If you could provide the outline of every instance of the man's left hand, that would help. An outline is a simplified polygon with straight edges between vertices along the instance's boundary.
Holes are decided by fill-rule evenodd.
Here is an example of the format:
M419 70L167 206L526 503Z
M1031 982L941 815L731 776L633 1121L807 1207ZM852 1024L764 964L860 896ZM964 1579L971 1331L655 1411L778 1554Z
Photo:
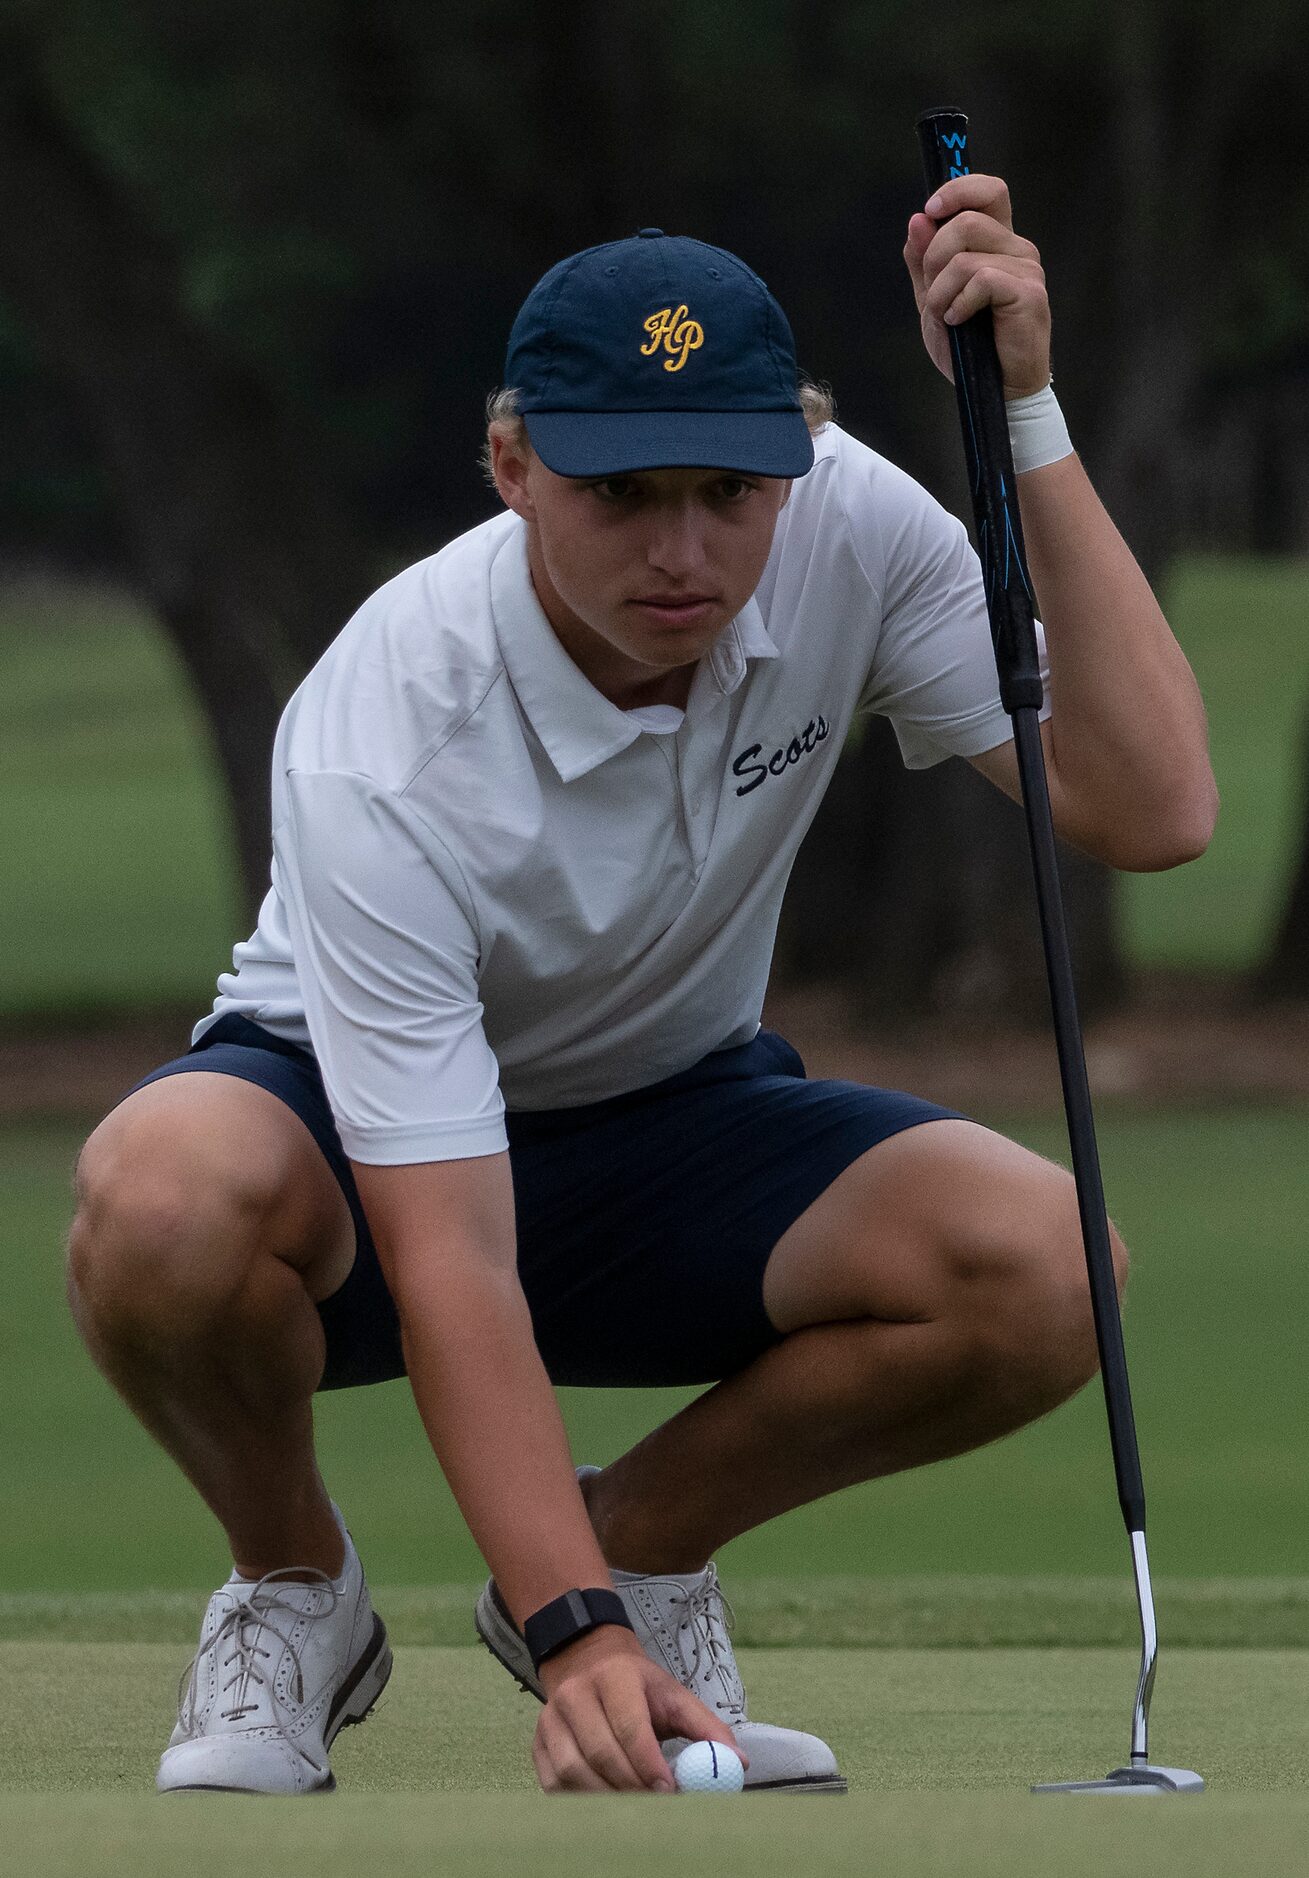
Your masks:
M1014 233L1008 188L1001 178L972 173L948 181L910 221L904 252L920 314L924 341L930 357L947 378L954 379L948 330L987 306L991 307L1006 399L1020 398L1043 389L1050 379L1050 310L1039 253L1035 245Z

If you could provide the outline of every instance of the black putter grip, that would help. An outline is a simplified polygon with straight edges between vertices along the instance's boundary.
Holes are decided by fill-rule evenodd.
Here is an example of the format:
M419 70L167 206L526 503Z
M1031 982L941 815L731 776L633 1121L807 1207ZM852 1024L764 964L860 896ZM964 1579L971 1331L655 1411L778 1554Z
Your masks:
M1026 560L1000 368L989 307L949 331L954 364L954 380L966 450L978 551L981 561L1002 704L1010 716L1021 707L1042 707L1043 694L1034 621L1034 604ZM938 108L920 114L917 124L929 192L970 169L967 115L957 110Z

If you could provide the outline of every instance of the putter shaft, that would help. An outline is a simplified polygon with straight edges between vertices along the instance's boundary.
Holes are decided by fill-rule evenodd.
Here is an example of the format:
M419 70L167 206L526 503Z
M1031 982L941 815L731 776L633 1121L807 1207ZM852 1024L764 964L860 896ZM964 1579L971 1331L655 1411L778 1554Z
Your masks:
M1147 1763L1149 1711L1157 1664L1157 1629L1145 1534L1145 1500L1094 1121L1066 927L1048 785L1036 711L1027 707L1013 713L1015 734L1073 1168L1079 1206L1108 1425L1120 1506L1130 1540L1141 1638L1141 1664L1132 1720L1130 1756L1133 1765Z
M1117 1787L1152 1786L1155 1791L1196 1791L1204 1785L1198 1776L1182 1770L1151 1770L1148 1763L1149 1710L1157 1662L1157 1633L1145 1538L1145 1501L1109 1229L1073 974L1039 720L1043 695L1034 619L1035 598L1028 572L999 360L989 308L950 329L952 364L1002 704L1012 719L1095 1328L1119 1502L1131 1544L1141 1637L1141 1666L1132 1718L1131 1765L1109 1777ZM966 114L942 107L919 115L918 129L927 183L934 190L972 170Z
M1145 1534L1143 1530L1135 1530L1130 1533L1141 1639L1141 1666L1132 1724L1131 1761L1135 1764L1148 1762L1148 1736L1149 1712L1157 1664L1157 1630Z

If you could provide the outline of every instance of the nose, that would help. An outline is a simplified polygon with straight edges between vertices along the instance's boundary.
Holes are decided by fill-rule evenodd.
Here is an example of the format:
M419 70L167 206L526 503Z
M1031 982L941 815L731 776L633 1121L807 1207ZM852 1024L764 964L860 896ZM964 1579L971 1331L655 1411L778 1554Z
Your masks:
M707 562L703 516L698 504L688 501L660 505L652 517L647 549L647 558L651 569L679 580L685 580L704 569Z

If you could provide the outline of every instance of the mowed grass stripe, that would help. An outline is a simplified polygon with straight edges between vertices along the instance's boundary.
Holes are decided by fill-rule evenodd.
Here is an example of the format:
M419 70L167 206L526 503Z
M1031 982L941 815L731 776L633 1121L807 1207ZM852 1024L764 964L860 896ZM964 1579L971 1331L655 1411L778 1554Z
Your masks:
M1137 1638L1136 1607L1127 1575L1123 1579L978 1577L745 1579L733 1593L736 1641L745 1647L794 1649L816 1647L951 1649L1131 1645ZM1162 1634L1169 1648L1309 1648L1309 1578L1162 1580L1155 1587ZM0 1639L7 1641L194 1644L208 1589L55 1594L0 1594ZM473 1643L472 1611L479 1585L374 1586L374 1599L396 1644L454 1647Z
M1101 1775L1124 1755L1136 1665L1129 1650L860 1651L854 1650L744 1651L740 1657L754 1716L812 1729L832 1743L856 1793L1022 1791L1029 1781ZM11 1714L23 1720L0 1739L0 1790L79 1794L94 1790L148 1795L173 1720L175 1689L187 1655L171 1645L55 1644L0 1645L0 1662ZM345 1794L529 1793L534 1785L529 1749L538 1708L482 1650L411 1647L398 1650L395 1675L373 1718L341 1735L333 1751L334 1771ZM1163 1667L1156 1700L1154 1740L1161 1758L1198 1768L1218 1791L1304 1791L1309 1760L1309 1652L1193 1651L1176 1653Z

